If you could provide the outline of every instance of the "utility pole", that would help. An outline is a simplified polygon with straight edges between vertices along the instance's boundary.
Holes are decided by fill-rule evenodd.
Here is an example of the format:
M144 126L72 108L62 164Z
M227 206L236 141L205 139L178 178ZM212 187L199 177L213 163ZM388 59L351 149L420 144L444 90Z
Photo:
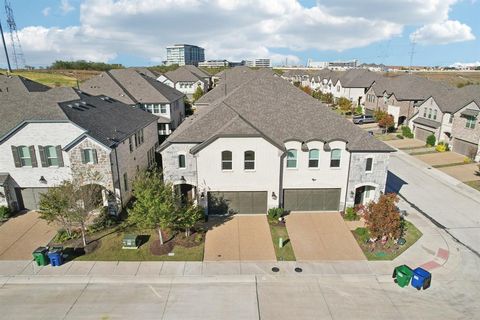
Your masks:
M8 73L11 73L12 71L8 54L8 52L5 40L2 26L0 20L0 31L3 44L5 52L6 60L7 61Z

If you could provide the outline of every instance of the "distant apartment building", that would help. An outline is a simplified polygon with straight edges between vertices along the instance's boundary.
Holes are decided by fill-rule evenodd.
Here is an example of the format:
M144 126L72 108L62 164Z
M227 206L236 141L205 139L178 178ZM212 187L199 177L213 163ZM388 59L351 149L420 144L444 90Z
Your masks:
M227 60L210 60L206 61L200 62L198 64L199 67L210 68L230 67L230 62Z
M313 61L309 59L307 63L307 67L310 68L328 68L334 70L344 70L348 69L357 68L357 60L343 61L329 61L331 62L323 61Z
M205 60L204 48L199 47L194 45L182 44L178 44L167 47L167 59L166 64L169 65L177 64L181 66L186 65L196 65L200 62L206 61Z
M266 68L271 68L271 60L266 58L259 58L261 59L247 60L245 62L245 66L249 67Z

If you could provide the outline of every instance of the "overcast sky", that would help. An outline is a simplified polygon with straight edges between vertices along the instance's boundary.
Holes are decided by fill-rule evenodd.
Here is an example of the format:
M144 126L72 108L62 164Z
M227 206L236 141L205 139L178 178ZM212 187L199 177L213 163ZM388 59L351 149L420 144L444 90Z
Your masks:
M167 45L178 43L195 44L206 48L206 59L226 58L234 61L251 58L270 57L275 63L305 64L308 59L319 61L358 59L362 62L372 62L393 65L408 65L414 46L413 65L450 65L457 62L469 63L480 61L480 1L474 0L247 0L21 0L13 0L12 4L27 64L35 66L48 65L56 59L71 60L81 59L119 63L129 66L154 65L165 59ZM0 54L0 66L6 66L3 50ZM2 9L0 16L2 24L6 30L5 15Z

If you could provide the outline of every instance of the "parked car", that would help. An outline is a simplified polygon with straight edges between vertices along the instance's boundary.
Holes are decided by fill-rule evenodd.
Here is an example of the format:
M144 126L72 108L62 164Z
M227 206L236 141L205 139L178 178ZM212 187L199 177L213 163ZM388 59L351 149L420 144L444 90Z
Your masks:
M353 119L353 123L356 124L373 123L375 123L375 120L373 116L371 115L362 115L358 116L354 116Z

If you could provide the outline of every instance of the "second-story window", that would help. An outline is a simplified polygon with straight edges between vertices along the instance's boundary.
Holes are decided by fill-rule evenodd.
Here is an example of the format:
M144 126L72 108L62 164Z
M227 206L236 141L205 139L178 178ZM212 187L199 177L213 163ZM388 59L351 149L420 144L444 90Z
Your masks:
M366 161L366 170L364 171L368 172L372 172L373 166L373 158L367 158Z
M26 146L21 146L17 147L19 159L22 167L25 166L32 166L32 159L30 151L30 148Z
M427 108L426 107L424 108L423 117L426 118L427 118Z
M433 112L433 120L436 120L437 118L437 110L436 108Z
M230 151L222 151L221 156L221 166L222 170L232 170L233 166L232 165L232 152Z
M472 116L467 116L466 119L466 128L473 129L475 128L476 122L476 118Z
M319 166L319 150L317 149L311 149L309 152L309 160L308 167L311 168L318 168Z
M255 152L253 151L245 151L244 156L244 169L247 170L255 170Z
M167 112L167 106L165 104L161 104L160 107L160 113L162 114L166 114Z
M449 119L449 123L452 124L454 119L454 116L455 115L451 114Z
M129 137L129 147L130 153L134 151L133 143L132 138L133 137Z
M432 110L433 109L429 108L428 117L428 119L431 119L432 115Z
M44 148L47 166L59 166L59 161L57 152L57 148L54 146L46 146Z
M186 159L184 154L180 154L178 157L178 164L179 168L186 168Z
M331 150L331 158L330 167L335 168L336 168L340 167L341 155L341 150L339 149L335 149Z
M296 168L297 166L297 150L293 149L291 149L287 151L287 168Z
M82 149L82 162L85 164L94 164L98 163L97 154L96 150L94 149Z

